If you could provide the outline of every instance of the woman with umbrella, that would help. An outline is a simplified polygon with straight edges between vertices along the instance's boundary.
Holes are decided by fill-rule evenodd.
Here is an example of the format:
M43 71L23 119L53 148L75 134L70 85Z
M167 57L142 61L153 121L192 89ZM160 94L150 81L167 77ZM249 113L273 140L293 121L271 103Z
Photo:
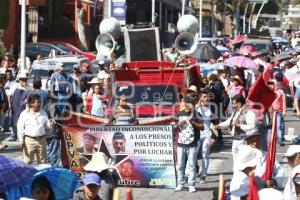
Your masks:
M44 176L39 176L33 180L31 188L32 198L38 200L55 200L55 195L52 188L50 183L48 179Z

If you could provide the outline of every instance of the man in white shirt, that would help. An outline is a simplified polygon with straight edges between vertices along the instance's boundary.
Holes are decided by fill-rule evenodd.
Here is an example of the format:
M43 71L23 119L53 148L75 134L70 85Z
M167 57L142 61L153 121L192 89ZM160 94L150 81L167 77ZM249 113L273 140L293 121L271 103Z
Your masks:
M41 110L41 102L39 94L31 94L28 99L28 107L30 108L24 110L21 114L17 124L18 132L18 137L23 149L24 163L32 164L35 156L36 156L38 164L42 164L47 163L46 139L45 134L46 134L46 130L51 128L53 121L48 119L48 117L45 111Z
M234 110L233 114L225 121L215 126L215 128L219 129L223 129L228 128L230 133L233 137L232 150L233 158L233 162L234 160L235 162L238 151L240 145L244 144L243 136L245 136L246 131L254 130L256 127L257 120L254 111L250 110L246 108L246 102L245 98L241 95L235 95L232 99L232 106Z

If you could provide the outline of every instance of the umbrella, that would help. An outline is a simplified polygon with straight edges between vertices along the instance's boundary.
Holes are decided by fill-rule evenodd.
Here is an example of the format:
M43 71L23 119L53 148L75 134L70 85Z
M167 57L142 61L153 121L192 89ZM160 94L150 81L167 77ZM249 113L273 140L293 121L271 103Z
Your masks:
M43 169L39 171L35 174L33 179L31 175L30 179L27 183L17 190L13 191L9 191L9 193L8 193L10 197L14 197L16 199L21 196L24 197L31 198L31 189L32 181L37 177L41 176L45 176L49 181L55 195L55 199L57 200L61 200L72 199L73 195L75 191L80 185L79 179L77 175L73 173L69 170L64 168L55 168L51 167L49 168Z
M288 44L288 41L286 39L280 38L276 38L272 40L272 43L279 43L284 44Z
M277 61L281 61L289 59L293 57L294 56L292 56L288 54L284 54L282 53L277 55L271 59L272 62Z
M220 66L224 65L224 63L220 63L212 64L204 63L202 64L201 62L200 67L200 72L205 75L208 74L213 71L220 69Z
M212 59L216 59L220 57L221 55L221 54L216 47L212 46L212 45L207 43L203 43L203 44L198 45L197 54L199 55L195 56L200 60L202 60L206 61Z
M300 49L298 48L291 48L287 50L282 52L282 54L299 54L300 53Z
M256 51L256 50L255 46L251 45L244 45L239 49L238 53L242 55L248 55Z
M42 176L46 176L50 183L55 194L56 198L56 200L63 200L72 198L75 190L80 186L79 179L76 174L72 173L70 170L62 168L48 168L43 170L42 170L35 175L35 177Z
M242 56L236 56L232 57L226 60L224 63L227 64L232 67L244 68L251 69L256 69L257 67L257 66L254 61L246 57Z
M24 184L30 180L37 171L35 168L20 161L4 156L0 156L0 192L3 192L8 190L12 188L18 187Z
M220 50L221 55L222 54L226 52L230 52L230 50L226 47L222 46L218 46L216 47L219 52Z
M247 35L240 35L236 36L232 39L234 40L231 40L231 44L233 45L244 42L247 38Z

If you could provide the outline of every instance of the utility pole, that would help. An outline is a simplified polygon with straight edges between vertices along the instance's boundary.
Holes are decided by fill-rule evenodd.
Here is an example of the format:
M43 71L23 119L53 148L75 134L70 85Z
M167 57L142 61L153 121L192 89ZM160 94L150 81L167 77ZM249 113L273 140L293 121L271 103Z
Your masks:
M185 6L186 0L182 0L182 8L181 15L182 17L185 13Z
M254 3L252 8L251 11L249 19L248 32L248 34L250 34L252 25L252 18L253 14L256 4L257 3Z
M237 0L236 13L236 24L235 31L235 35L239 35L240 20L240 0Z
M112 0L108 0L108 17L111 17L112 13Z
M155 26L155 0L152 0L152 11L151 9L152 15L151 14L152 18L151 21L153 26Z
M26 68L26 55L25 51L26 47L26 0L21 0L21 45L20 43L21 49L20 47L21 53L20 51L21 57L21 67L20 71L24 71Z
M203 0L200 0L199 9L199 38L202 38L202 8Z
M248 9L249 4L247 1L246 6L243 17L243 32L245 35L246 31L246 17Z

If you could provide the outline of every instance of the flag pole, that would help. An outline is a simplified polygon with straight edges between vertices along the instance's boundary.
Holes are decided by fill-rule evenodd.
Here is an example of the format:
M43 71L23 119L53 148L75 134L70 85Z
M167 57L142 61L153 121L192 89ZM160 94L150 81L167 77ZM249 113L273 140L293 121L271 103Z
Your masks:
M118 187L114 189L113 194L113 200L120 200L120 190Z
M218 196L218 200L224 200L225 198L225 182L223 174L220 174L219 179L219 185Z
M273 115L272 124L272 130L271 137L270 141L268 145L268 149L266 157L266 166L265 173L262 178L262 179L266 181L272 179L273 171L276 157L276 153L277 135L277 112L274 111Z

